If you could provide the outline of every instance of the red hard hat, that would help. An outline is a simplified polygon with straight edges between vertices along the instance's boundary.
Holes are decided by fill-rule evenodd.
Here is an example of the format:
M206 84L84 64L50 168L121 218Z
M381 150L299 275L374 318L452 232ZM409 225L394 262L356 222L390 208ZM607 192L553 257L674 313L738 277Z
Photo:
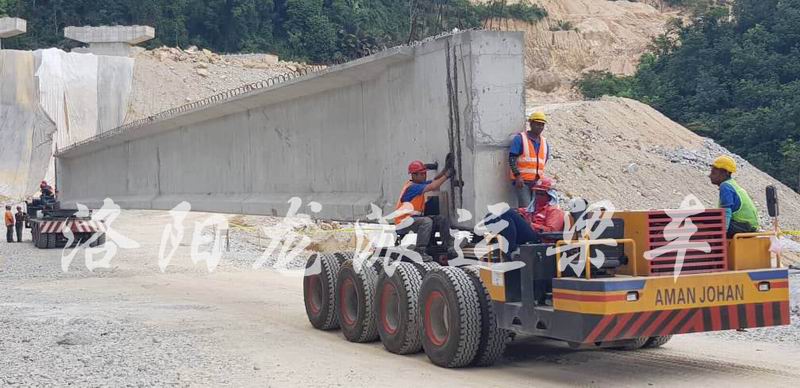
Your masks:
M535 184L532 189L538 191L548 191L552 188L554 183L552 179L547 177L544 177L539 180Z
M410 163L408 167L408 173L410 174L423 172L427 170L423 162L418 160L415 160Z

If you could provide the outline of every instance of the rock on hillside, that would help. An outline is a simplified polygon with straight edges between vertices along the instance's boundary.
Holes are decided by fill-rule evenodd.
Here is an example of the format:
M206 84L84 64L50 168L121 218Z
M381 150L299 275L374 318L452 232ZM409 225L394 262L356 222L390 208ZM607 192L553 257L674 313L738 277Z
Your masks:
M524 31L526 43L526 81L529 102L544 103L579 99L571 85L583 72L591 70L606 70L616 74L633 74L641 56L645 52L653 37L664 32L667 21L679 14L673 10L662 11L642 2L595 0L538 0L532 1L547 10L549 16L539 22L530 25L523 22L503 21L486 27ZM519 0L508 0L509 5ZM478 2L485 2L490 0L474 0Z
M280 61L277 56L269 54L251 54L221 55L193 46L185 50L164 47L150 51L143 51L137 55L134 70L134 79L131 103L125 121L130 122L228 90L250 83L268 79L282 74L299 71L309 66L301 63Z
M536 107L550 115L545 135L552 145L552 160L547 170L558 182L558 188L569 196L581 196L590 201L609 200L619 209L678 208L686 195L693 194L702 200L707 207L715 207L717 202L717 187L711 184L707 176L709 163L719 154L728 154L737 159L739 171L734 177L752 196L762 215L762 226L769 227L765 204L765 186L772 184L780 188L781 224L786 229L800 229L800 195L750 164L712 141L697 135L668 118L649 106L630 99L607 97L600 100L552 104Z

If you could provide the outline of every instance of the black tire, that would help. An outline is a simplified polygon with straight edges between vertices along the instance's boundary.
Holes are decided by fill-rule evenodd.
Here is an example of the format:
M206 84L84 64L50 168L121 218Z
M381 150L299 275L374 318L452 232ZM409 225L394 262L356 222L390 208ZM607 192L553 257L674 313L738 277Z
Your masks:
M56 248L57 240L57 234L55 233L47 233L43 236L46 242L46 247L47 249L51 249Z
M337 314L342 332L348 341L362 343L375 341L379 337L377 328L376 311L374 304L378 277L374 267L364 262L357 270L352 260L347 260L341 266L337 280L336 305Z
M672 334L667 336L658 336L650 337L646 343L644 344L643 348L657 348L662 346L669 342L672 338Z
M441 267L441 265L435 262L431 261L429 262L424 262L420 263L416 262L413 264L416 266L423 276L433 269Z
M422 348L418 322L419 312L418 305L419 293L422 281L422 275L418 268L412 264L403 262L397 264L390 277L384 272L379 278L376 290L377 326L380 339L385 348L390 352L397 354L410 354L419 352Z
M332 256L339 262L340 266L347 260L353 259L354 257L354 252L350 251L344 251L340 252L336 252L330 255Z
M633 339L625 340L621 341L620 345L614 347L613 349L630 351L639 349L645 346L649 339L648 337L639 337Z
M336 312L335 293L336 295L336 279L339 269L339 264L335 259L325 256L316 254L312 254L309 258L306 265L306 273L303 280L303 286L305 306L308 318L313 327L322 330L331 330L339 327L338 318ZM311 268L319 269L319 273L312 273Z
M478 294L469 275L459 268L449 267L438 267L427 273L424 277L420 294L420 320L423 349L431 361L436 365L449 368L467 367L473 360L479 347L481 330L481 315Z
M102 246L105 244L106 240L106 235L105 233L101 233L98 238L95 242L95 246Z
M47 237L46 239L47 234L37 234L37 236L34 242L36 247L40 249L47 249Z
M481 333L479 346L475 357L470 365L475 366L492 366L503 354L507 345L507 340L510 335L509 331L498 327L496 316L493 310L493 305L488 291L480 279L480 269L475 266L467 266L463 268L466 273L469 274L477 290L481 309Z

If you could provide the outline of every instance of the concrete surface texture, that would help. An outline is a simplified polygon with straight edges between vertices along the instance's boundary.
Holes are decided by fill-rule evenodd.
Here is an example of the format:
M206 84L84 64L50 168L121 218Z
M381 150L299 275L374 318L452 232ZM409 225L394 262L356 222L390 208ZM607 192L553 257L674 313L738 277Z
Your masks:
M25 19L6 17L2 17L0 20L0 48L2 48L2 39L7 38L13 37L25 33L27 30L27 23Z
M77 50L77 52L90 52L98 55L121 56L131 56L131 46L153 39L155 36L155 28L148 26L137 26L108 26L88 27L90 26L78 27L72 26L64 28L64 37L89 44L88 49L82 50Z
M0 146L3 152L0 156L0 195L19 200L37 190L39 180L50 179L55 175L52 156L55 145L65 146L118 126L124 122L131 94L133 73L133 59L85 54L67 53L57 49L49 49L32 52L4 50L0 52L0 88L2 92L2 113L0 125Z
M408 179L406 168L409 160L442 161L451 149L458 154L459 176L464 188L445 185L450 208L464 208L479 217L486 213L489 204L509 199L510 190L506 180L506 146L511 134L523 128L523 42L521 33L470 31L433 39L410 47L399 47L362 59L176 115L61 151L58 157L58 178L64 206L73 206L78 202L97 208L109 196L126 208L169 209L186 199L196 210L253 214L281 215L288 210L287 200L295 196L324 205L316 217L349 220L365 217L373 202L387 211L392 210L404 181ZM474 221L465 221L460 224L470 226Z
M44 174L51 154L51 138L56 128L41 108L38 87L34 74L37 58L30 52L3 50L0 53L0 196L18 198L33 191Z

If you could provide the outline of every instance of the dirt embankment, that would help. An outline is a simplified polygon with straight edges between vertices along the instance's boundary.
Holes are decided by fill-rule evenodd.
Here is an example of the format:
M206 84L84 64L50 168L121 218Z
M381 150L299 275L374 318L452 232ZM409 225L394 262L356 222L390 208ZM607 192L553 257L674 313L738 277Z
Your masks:
M131 102L126 118L127 123L228 90L250 83L269 79L279 75L303 70L308 66L300 63L280 61L276 55L268 54L254 54L220 55L207 50L191 47L185 50L165 47L150 51L144 51L137 55L134 70L134 81Z
M712 141L697 135L666 117L647 105L630 99L607 97L597 101L584 101L552 104L531 108L545 111L550 116L545 135L552 144L552 161L548 166L549 173L557 179L559 188L570 196L581 196L592 201L610 199L618 209L677 208L686 195L694 194L708 207L716 207L718 190L708 179L708 166L713 159L722 154L733 155L740 169L735 178L750 194L762 214L762 226L769 226L765 204L765 186L776 185L780 194L782 227L800 229L800 195L750 164Z
M678 12L670 9L662 10L642 2L595 0L536 0L531 2L545 8L549 15L539 22L531 24L512 21L495 21L489 28L524 31L527 49L525 54L527 98L529 102L538 104L581 99L572 87L572 82L580 77L582 73L592 70L605 70L617 74L630 75L634 73L641 57L654 37L664 32L666 23L672 18L678 16ZM509 5L519 0L508 0ZM483 3L489 0L476 0Z

